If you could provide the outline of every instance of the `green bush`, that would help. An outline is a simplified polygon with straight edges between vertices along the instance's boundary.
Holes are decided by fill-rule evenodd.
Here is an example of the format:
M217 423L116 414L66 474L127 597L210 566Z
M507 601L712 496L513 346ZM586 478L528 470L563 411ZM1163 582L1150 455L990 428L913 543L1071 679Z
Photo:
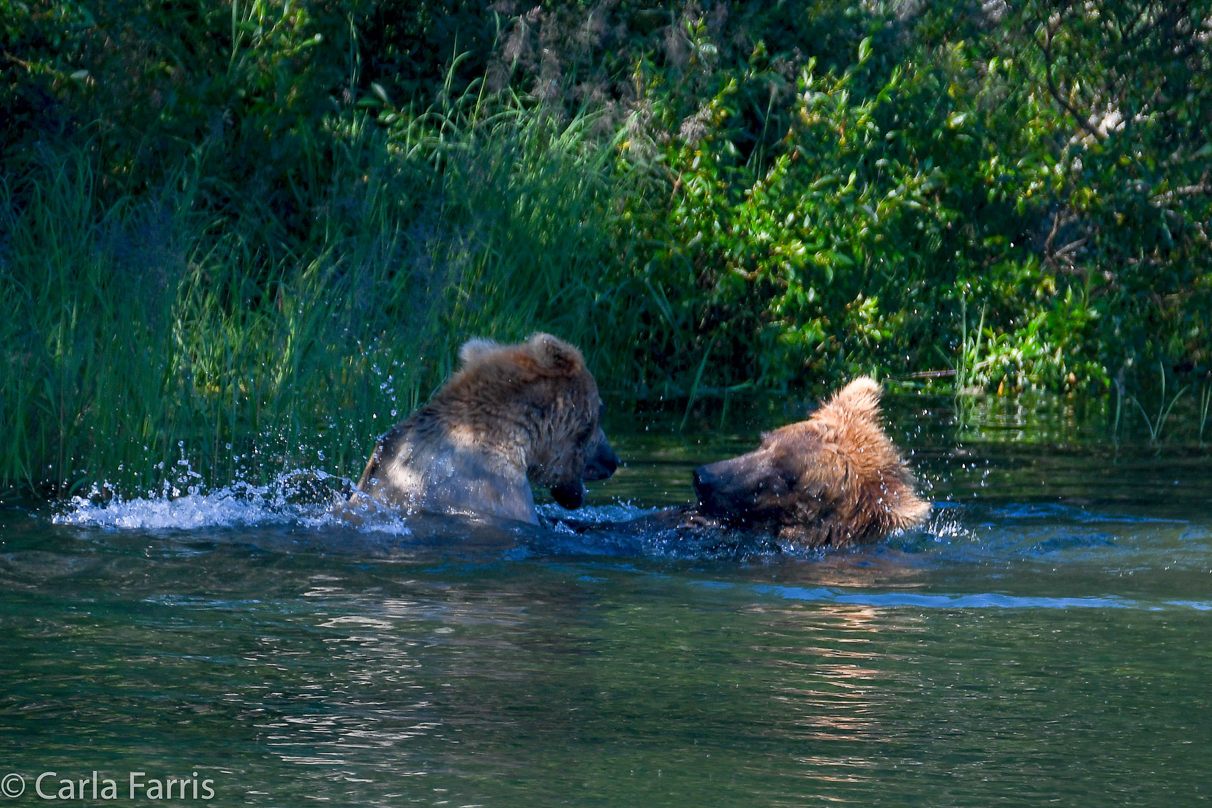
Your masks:
M1212 69L1208 47L1212 0L1189 3L796 3L504 2L349 0L254 0L190 6L136 0L0 2L0 291L15 313L0 324L1 485L62 493L102 479L129 491L206 480L268 474L303 463L355 474L375 434L427 396L448 372L458 343L472 334L508 339L549 328L582 345L603 388L634 398L825 387L862 370L897 383L958 391L1112 391L1119 401L1208 385L1212 290L1207 230L1212 222Z

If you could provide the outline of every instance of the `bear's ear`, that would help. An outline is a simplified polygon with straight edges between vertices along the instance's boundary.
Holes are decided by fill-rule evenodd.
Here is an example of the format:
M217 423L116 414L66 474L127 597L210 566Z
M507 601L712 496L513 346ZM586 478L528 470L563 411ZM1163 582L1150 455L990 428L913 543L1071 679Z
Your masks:
M860 376L852 381L834 395L830 402L831 406L840 408L853 416L872 421L877 420L880 412L879 401L882 394L882 388L878 382L867 376Z
M546 333L536 333L528 341L527 345L536 364L546 372L555 375L572 375L581 371L584 367L584 360L579 350L567 342Z
M476 362L485 356L499 349L500 345L493 340L481 338L474 338L467 341L459 350L459 358L462 366L466 367Z

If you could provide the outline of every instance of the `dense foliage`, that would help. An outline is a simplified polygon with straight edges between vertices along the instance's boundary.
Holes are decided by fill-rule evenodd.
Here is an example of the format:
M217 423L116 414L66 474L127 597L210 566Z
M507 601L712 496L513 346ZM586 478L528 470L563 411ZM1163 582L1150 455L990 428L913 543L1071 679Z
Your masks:
M812 3L499 2L344 0L160 3L147 0L0 0L0 293L13 313L0 323L0 413L6 445L0 453L0 484L66 489L100 479L142 486L271 471L306 460L345 474L357 469L374 435L440 382L461 339L479 333L510 339L544 327L583 345L603 387L635 397L818 387L863 369L905 383L1007 392L1029 389L1112 391L1159 412L1183 388L1206 409L1212 330L1212 55L1212 0L1174 3L1147 0Z

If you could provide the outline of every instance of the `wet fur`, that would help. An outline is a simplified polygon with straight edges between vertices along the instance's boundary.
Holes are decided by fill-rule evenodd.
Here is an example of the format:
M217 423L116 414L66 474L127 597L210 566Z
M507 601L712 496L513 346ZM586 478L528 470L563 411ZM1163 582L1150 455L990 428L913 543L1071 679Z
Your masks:
M471 340L460 349L461 367L429 402L380 438L359 482L353 505L369 499L397 508L506 518L536 524L537 520L531 483L551 488L558 501L572 507L579 505L584 490L582 479L603 479L611 475L618 462L599 424L601 401L593 378L577 348L548 334L536 334L526 342L505 346L486 340Z
M917 496L913 474L881 426L879 400L883 389L870 377L858 377L843 388L808 419L767 433L756 451L698 468L695 472L695 486L698 496L697 515L771 533L783 540L810 547L864 544L878 541L894 531L910 528L923 522L930 512L930 504Z
M869 377L857 377L807 419L767 433L755 451L695 469L696 505L665 509L629 522L608 525L583 523L569 525L580 532L604 531L626 535L663 536L697 541L715 536L767 537L802 548L839 547L877 542L893 532L922 524L932 506L917 496L913 474L881 427L879 400L883 388Z

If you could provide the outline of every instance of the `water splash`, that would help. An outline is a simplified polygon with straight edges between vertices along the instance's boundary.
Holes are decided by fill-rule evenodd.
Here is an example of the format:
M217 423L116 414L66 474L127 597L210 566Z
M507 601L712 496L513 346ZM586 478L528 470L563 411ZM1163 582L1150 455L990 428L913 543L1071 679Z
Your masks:
M55 524L121 530L195 530L208 528L257 527L292 525L316 528L337 527L408 536L411 530L404 523L405 516L393 511L381 510L356 511L356 519L350 520L345 501L354 485L350 480L313 469L297 469L279 475L267 484L261 486L241 480L209 491L201 482L183 489L166 485L160 494L128 498L120 496L105 497L106 485L95 486L88 496L73 496L52 519Z
M260 486L242 481L209 490L200 484L141 497L103 499L99 492L69 500L52 519L55 524L108 530L191 531L211 529L304 528L326 548L356 552L366 547L350 535L391 537L392 548L480 548L487 557L517 561L537 557L623 557L673 561L719 561L767 564L853 555L857 563L886 555L904 566L983 566L1005 568L1026 562L1051 567L1060 564L1114 564L1127 569L1203 569L1212 536L1206 527L1172 520L1148 519L1050 503L1003 503L995 506L936 502L932 517L919 529L897 533L879 544L838 551L805 548L771 537L730 529L683 530L635 523L659 511L623 501L569 511L553 504L539 506L542 526L415 513L386 508L351 508L346 501L354 483L318 470L295 470Z
M581 523L606 525L624 522L657 512L660 508L644 508L629 502L617 502L613 504L586 506L576 510L568 510L554 503L536 506L539 514L554 524L554 529L563 532L573 532L563 522L567 520L574 520Z

